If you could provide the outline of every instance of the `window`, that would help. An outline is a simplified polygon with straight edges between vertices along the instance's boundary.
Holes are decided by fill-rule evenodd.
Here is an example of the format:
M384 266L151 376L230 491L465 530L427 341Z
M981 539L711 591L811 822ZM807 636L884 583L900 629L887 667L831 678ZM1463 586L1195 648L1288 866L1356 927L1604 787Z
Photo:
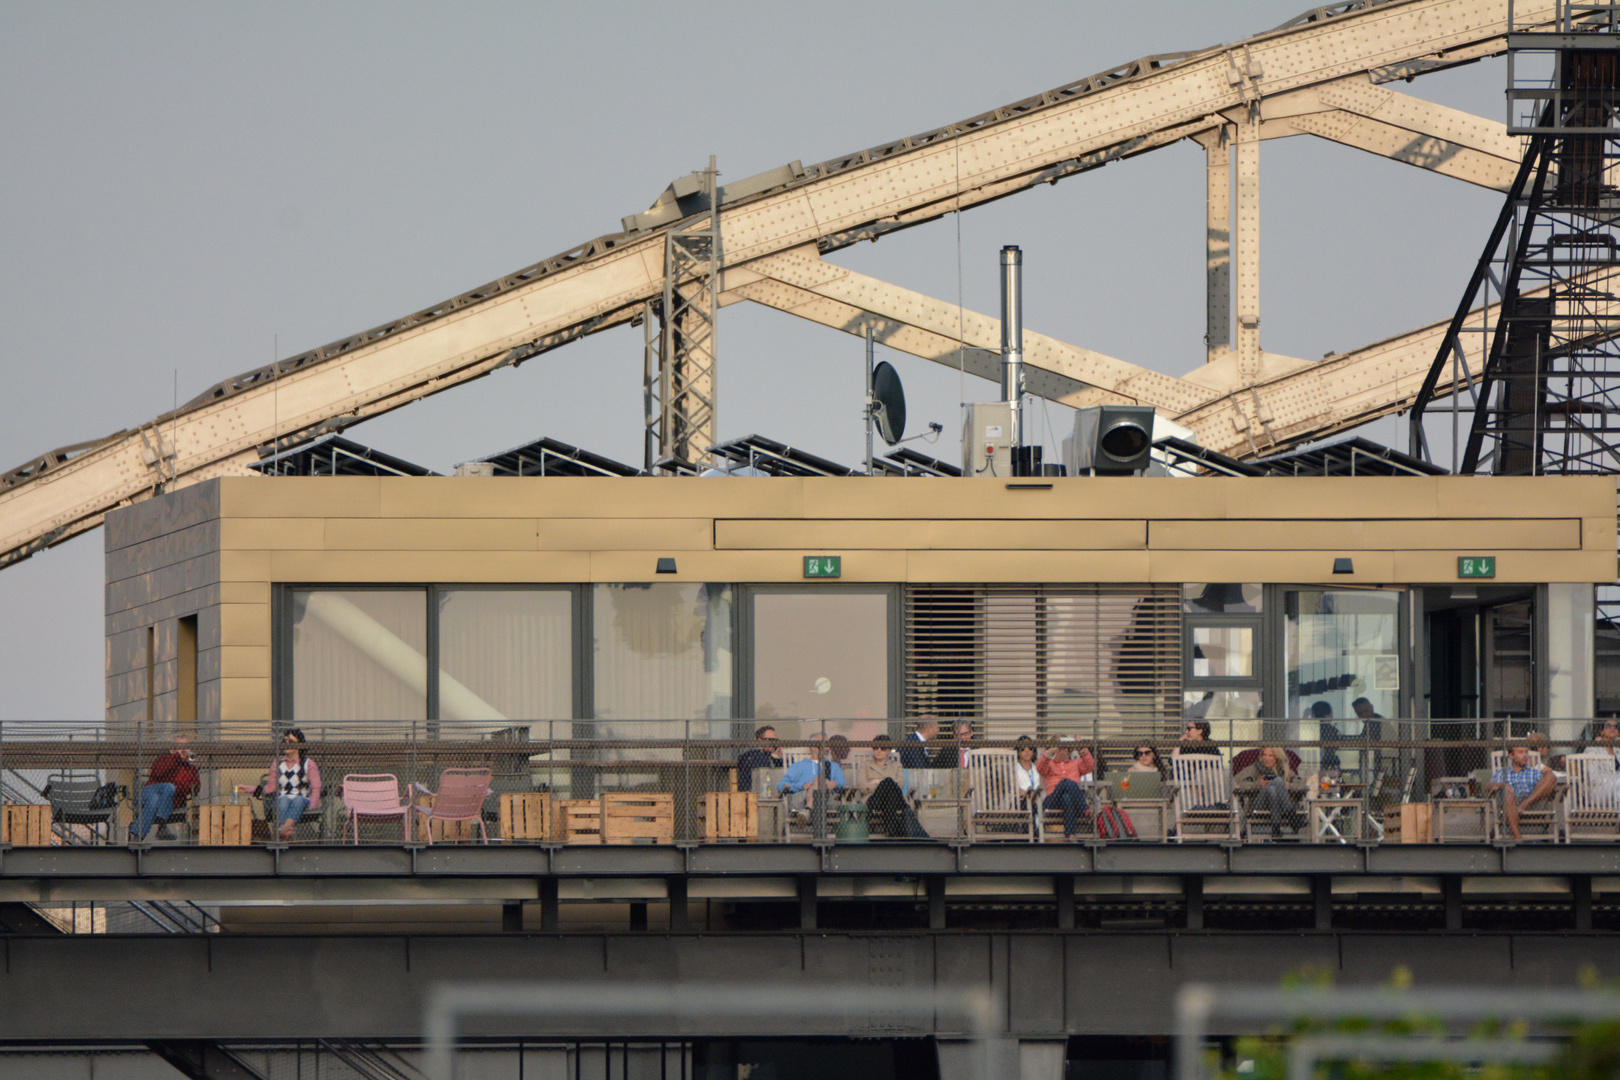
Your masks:
M604 584L593 586L594 648L594 717L610 720L729 719L732 712L732 586L722 584L653 583L649 584Z
M1400 716L1401 671L1399 634L1400 592L1389 590L1336 590L1304 589L1283 592L1285 691L1288 717L1297 718L1297 737L1305 739L1380 738L1383 718ZM1352 775L1363 767L1361 750L1324 748L1320 753L1301 752L1309 768L1340 769Z
M1264 586L1246 583L1189 583L1181 587L1183 615L1185 622L1184 650L1186 683L1183 698L1183 715L1187 718L1210 720L1215 738L1250 739L1259 737L1258 725L1246 723L1260 716L1263 706L1264 658L1262 621Z
M759 718L887 718L890 713L890 594L888 589L814 588L754 589L752 596L752 716Z
M520 589L445 588L437 590L438 636L438 711L440 719L505 721L565 719L574 716L573 684L572 592L565 589Z
M422 589L301 589L292 591L291 634L292 670L292 718L303 720L426 720L428 689L426 594Z

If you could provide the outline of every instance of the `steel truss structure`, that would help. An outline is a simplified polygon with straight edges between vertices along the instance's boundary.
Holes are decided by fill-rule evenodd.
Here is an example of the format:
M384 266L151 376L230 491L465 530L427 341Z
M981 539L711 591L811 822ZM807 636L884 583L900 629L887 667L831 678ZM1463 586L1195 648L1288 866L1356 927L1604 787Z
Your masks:
M1507 191L1521 165L1522 143L1507 126L1398 93L1388 84L1507 51L1511 30L1552 28L1556 0L1354 0L1325 6L1235 45L1146 57L941 128L806 167L796 163L720 187L713 169L677 181L649 211L623 219L623 228L422 311L220 383L169 415L105 438L50 451L0 476L0 567L95 526L115 507L218 476L245 474L261 457L527 360L596 331L640 321L646 325L647 468L684 471L714 445L716 308L747 299L864 337L869 326L885 345L995 379L998 320L827 264L831 252L1191 138L1207 152L1208 359L1203 368L1181 378L1026 331L1028 392L1075 406L1119 401L1146 404L1188 427L1209 450L1244 458L1263 457L1409 407L1449 328L1442 322L1317 362L1263 351L1258 304L1259 162L1265 140L1308 134L1494 190ZM1239 198L1229 206L1227 190L1235 157ZM1473 316L1491 326L1495 309L1488 304ZM1468 366L1479 371L1484 357L1476 342Z

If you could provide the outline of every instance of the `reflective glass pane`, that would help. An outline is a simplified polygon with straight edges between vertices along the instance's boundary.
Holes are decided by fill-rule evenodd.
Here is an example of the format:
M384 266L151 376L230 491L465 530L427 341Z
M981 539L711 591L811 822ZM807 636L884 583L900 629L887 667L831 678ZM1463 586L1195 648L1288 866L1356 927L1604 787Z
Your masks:
M888 596L880 592L836 591L764 592L754 597L754 716L762 718L884 718L889 712Z
M598 585L593 588L595 716L601 719L725 719L731 716L732 680L732 589L726 584L655 583Z
M1215 583L1189 583L1182 586L1184 611L1189 614L1245 614L1262 612L1263 587L1259 584Z
M1259 716L1261 705L1260 693L1256 691L1189 691L1184 694L1184 717L1188 719L1203 719L1211 721L1252 719Z
M1285 655L1287 716L1298 718L1297 738L1330 741L1381 737L1384 718L1399 716L1400 670L1398 644L1399 593L1395 591L1301 590L1285 593ZM1360 750L1332 745L1299 750L1309 772L1317 768L1354 774L1367 765Z
M1193 647L1192 672L1194 678L1229 677L1248 677L1254 675L1254 630L1248 627L1210 626L1193 626L1191 630Z
M426 718L426 593L422 590L296 590L293 595L293 718L300 720L417 720Z
M439 714L441 719L501 722L570 718L573 710L572 659L572 597L568 591L552 589L458 589L439 592Z

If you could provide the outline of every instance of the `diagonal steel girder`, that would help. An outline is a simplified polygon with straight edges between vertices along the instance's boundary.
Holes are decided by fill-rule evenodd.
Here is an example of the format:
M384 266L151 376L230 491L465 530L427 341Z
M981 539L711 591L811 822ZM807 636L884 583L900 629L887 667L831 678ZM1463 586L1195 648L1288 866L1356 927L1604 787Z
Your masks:
M1202 365L1184 377L1168 376L1025 329L1025 363L1028 392L1074 407L1124 402L1152 405L1158 412L1192 429L1201 445L1241 458L1271 453L1408 408L1426 376L1450 321L1445 320L1317 362L1264 353L1258 379L1240 377L1235 355ZM759 260L726 273L721 303L749 300L861 337L869 324L884 345L951 367L961 366L965 372L992 380L998 377L1000 320L827 263L810 247ZM1487 334L1467 334L1463 346L1467 367L1478 376ZM1470 313L1467 326L1494 326L1497 305ZM1612 276L1620 291L1619 269Z
M1234 46L1142 60L928 133L823 163L721 210L721 234L729 267L815 242L823 253L1007 196L1179 140L1220 122L1225 111L1249 105L1256 90L1269 98L1364 74L1378 82L1423 73L1504 50L1509 0L1399 0L1316 12ZM226 380L174 413L105 438L75 454L46 455L0 478L0 567L95 525L114 507L218 475L243 471L263 445L334 429L383 413L636 317L663 288L664 233L656 231L604 236L428 309L257 371ZM1554 11L1553 0L1514 0L1517 22L1547 21ZM1239 86L1228 80L1237 49L1254 76Z

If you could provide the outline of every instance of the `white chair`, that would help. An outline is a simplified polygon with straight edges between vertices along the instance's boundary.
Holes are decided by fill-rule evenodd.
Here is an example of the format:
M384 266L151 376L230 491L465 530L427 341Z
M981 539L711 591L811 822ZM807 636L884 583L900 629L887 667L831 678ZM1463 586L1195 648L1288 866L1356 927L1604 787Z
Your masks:
M1576 840L1620 840L1620 771L1616 767L1616 758L1609 753L1600 751L1568 755L1565 759L1568 785L1563 804L1564 839L1567 843Z
M981 748L969 750L967 757L967 770L970 787L970 834L973 841L997 839L1017 839L1030 841L1034 839L1035 818L1030 809L1019 797L1016 774L1017 755L1014 750Z
M1197 830L1203 839L1238 840L1238 817L1233 799L1230 768L1220 755L1183 754L1171 758L1175 785L1175 820L1178 843L1186 841L1193 830Z

